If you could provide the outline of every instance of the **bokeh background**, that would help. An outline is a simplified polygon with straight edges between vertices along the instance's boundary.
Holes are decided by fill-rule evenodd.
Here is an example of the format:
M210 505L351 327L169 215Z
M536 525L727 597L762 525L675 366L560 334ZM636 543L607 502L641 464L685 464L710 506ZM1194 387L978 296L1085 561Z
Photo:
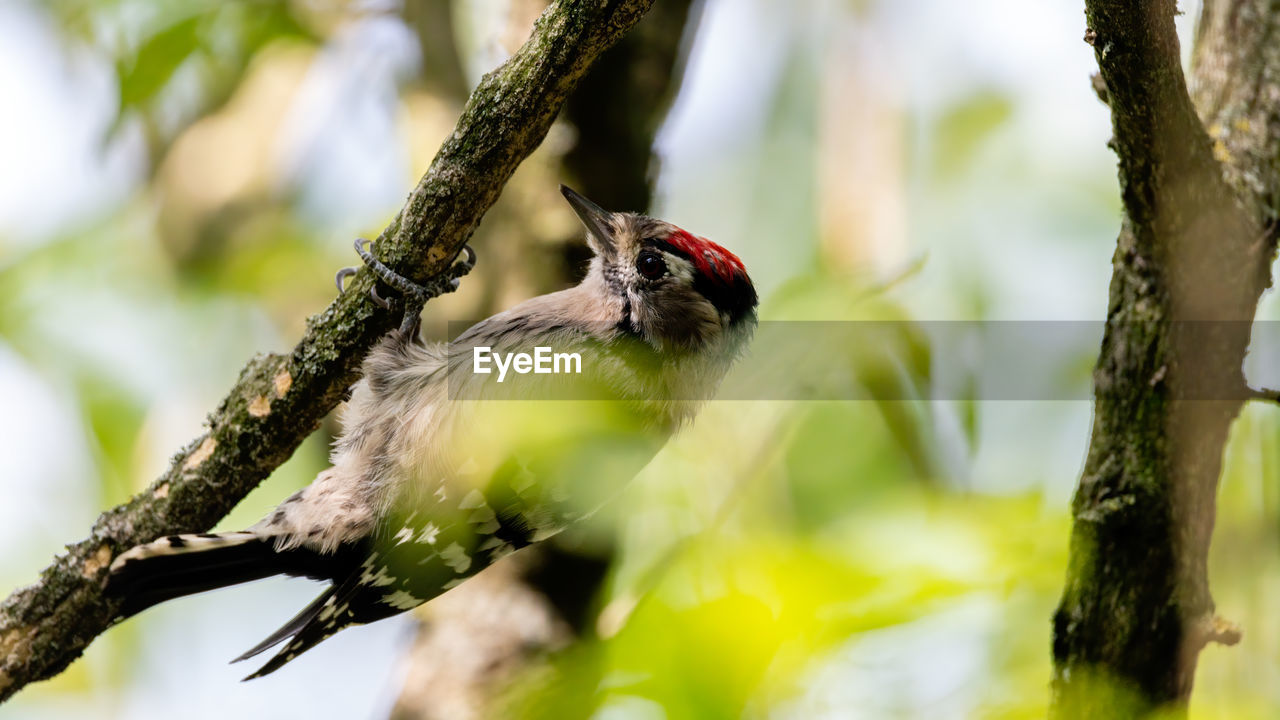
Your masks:
M469 88L520 44L543 4L536 0L376 1L2 0L0 17L0 589L29 583L63 544L83 537L99 512L146 486L192 436L253 353L286 350L333 294L332 272L352 262L351 238L375 235L393 215L452 125ZM575 220L555 191L559 181L577 182L604 203L651 211L735 250L751 269L767 320L1103 320L1119 207L1107 113L1088 84L1094 66L1079 3L1006 0L707 0L654 20L640 38L675 60L612 70L571 106L536 155L521 168L475 239L482 265L457 294L430 303L424 326L441 338L449 320L478 317L574 280L584 257ZM1088 441L1088 402L986 401L978 383L969 398L930 399L933 380L960 360L904 324L890 379L905 402L715 402L631 484L608 522L610 565L597 602L606 621L519 686L511 706L527 717L670 718L1041 717L1048 703L1050 617L1064 576L1069 497ZM416 621L408 616L340 634L268 680L238 684L247 669L225 663L279 625L318 590L306 581L273 580L168 604L107 632L67 672L0 705L0 718L386 718L402 693ZM1221 614L1244 626L1243 644L1204 652L1191 711L1194 717L1275 717L1280 705L1280 409L1250 406L1236 425L1227 459L1211 575ZM228 530L249 524L324 467L331 421L219 526ZM1096 345L1081 344L1060 380L1068 395L1086 387ZM849 382L886 383L885 367L851 363ZM1179 22L1188 46L1197 6L1188 3ZM650 137L659 159L645 175ZM1280 315L1272 295L1260 317ZM639 95L610 93L620 81Z

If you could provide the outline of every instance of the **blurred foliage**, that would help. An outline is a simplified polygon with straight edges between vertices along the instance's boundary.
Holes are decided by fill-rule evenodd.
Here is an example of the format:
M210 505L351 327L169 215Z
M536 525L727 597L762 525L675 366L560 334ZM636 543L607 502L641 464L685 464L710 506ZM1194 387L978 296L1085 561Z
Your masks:
M1062 422L1049 403L1023 405L1027 424L992 438L1001 403L981 402L976 379L960 401L929 402L939 369L951 362L911 320L929 311L940 317L986 318L997 314L1010 282L979 242L995 242L1001 258L1026 245L1035 253L1087 246L1101 308L1116 211L1112 164L1099 139L1097 168L1047 171L1018 150L1025 96L989 81L953 94L931 115L868 79L868 57L834 55L850 26L884 30L889 3L856 0L836 5L826 25L811 6L758 3L778 44L731 48L768 62L743 107L724 101L712 136L684 146L695 169L667 157L668 204L742 255L764 292L762 320L883 322L884 337L864 346L834 345L822 375L788 367L814 389L864 390L868 402L711 402L696 421L578 534L584 542L616 541L617 549L594 635L529 670L504 699L510 717L814 718L819 717L1043 717L1048 695L1050 618L1062 583L1069 525L1066 502L1088 421ZM145 173L120 206L54 236L19 243L0 236L0 338L65 404L71 425L43 451L70 455L85 447L91 476L74 478L52 506L33 508L43 542L6 583L26 582L52 548L77 536L97 512L144 487L198 426L250 355L288 349L306 320L332 297L331 273L352 261L350 233L376 234L400 202L336 208L345 197L308 196L307 175L282 168L276 153L297 129L288 116L343 32L367 22L404 23L418 39L454 36L452 12L486 13L489 3L324 4L270 0L50 0L42 5L69 48L85 49L115 80L111 144L141 124ZM1242 646L1205 651L1191 711L1195 718L1274 717L1280 674L1280 422L1272 408L1252 407L1237 424L1229 447L1212 563L1219 612L1245 626ZM430 338L446 337L446 319L477 318L570 281L582 268L565 264L565 240L581 231L555 191L574 130L561 124L516 175L474 239L482 261L461 292L433 303L423 322ZM223 661L198 655L200 625L177 612L143 616L112 630L62 676L19 695L15 717L128 716L140 706L163 718L177 713L156 673ZM432 46L416 79L383 87L389 146L406 159L399 186L408 190L451 127L475 57ZM255 692L276 704L254 706L264 715L306 702L336 713L304 666L247 690L202 673L182 673L191 696L212 695L210 715ZM219 525L223 530L247 526L323 467L334 420ZM840 139L867 134L874 154L837 157L836 181L864 175L871 180L832 188L821 171ZM390 644L307 656L339 675L364 671L368 654L392 652ZM982 457L1017 458L1027 444L1035 462L1014 465L1012 491L994 481ZM326 136L312 150L339 154L375 122ZM1080 438L1076 456L1037 452L1043 436ZM478 31L456 45L488 58L498 41ZM1080 382L1093 359L1089 351L1070 359L1063 386ZM380 680L344 692L364 702L397 690ZM1028 283L1037 291L1060 256L1037 257ZM842 227L818 218L862 199ZM1037 224L1019 226L1004 206L1028 206ZM237 626L213 634L241 636L257 618L230 616ZM345 167L352 190L363 180L358 163ZM1099 680L1099 692L1123 701L1123 691ZM57 479L33 476L15 482L34 488ZM536 15L537 3L516 3L522 16ZM978 203L980 189L1000 202Z
M153 151L163 146L165 140L175 137L190 121L220 106L238 85L251 58L268 44L282 38L314 38L296 15L290 0L234 0L230 2L203 0L197 2L121 0L52 0L50 7L70 33L114 57L119 104L114 129L133 114L142 118L150 132Z
M179 69L190 65L201 78L202 84L214 90L234 87L249 58L268 42L283 36L303 36L304 32L288 11L288 2L257 2L209 3L202 7L198 4L184 3L172 8L178 12L171 17L158 16L157 30L143 33L148 39L116 65L121 114L133 110L154 111L159 94L172 80Z
M799 537L789 530L786 513L743 507L722 524L691 537L675 557L665 557L660 582L640 599L615 635L578 646L557 658L524 689L522 717L577 717L632 697L656 702L670 718L725 718L762 713L770 703L782 707L801 700L816 671L865 633L904 627L963 601L976 600L1018 609L991 629L998 635L1017 636L1022 626L1050 608L1059 584L1067 524L1064 514L1047 514L1032 500L971 499L961 502L928 492L889 492L870 503L875 510L847 512L820 533ZM1024 687L989 687L989 697L1030 717L1044 711L1039 682ZM1049 663L1042 647L1032 649L1033 667L1026 667L1013 644L1004 646L1014 657L996 659L992 670L1048 677ZM627 596L628 588L617 586L614 603ZM744 505L768 500L758 493Z
M955 180L958 174L970 166L975 152L1011 117L1014 110L1012 100L1000 92L989 90L966 97L962 101L947 109L938 122L938 131L934 141L934 170L941 180Z

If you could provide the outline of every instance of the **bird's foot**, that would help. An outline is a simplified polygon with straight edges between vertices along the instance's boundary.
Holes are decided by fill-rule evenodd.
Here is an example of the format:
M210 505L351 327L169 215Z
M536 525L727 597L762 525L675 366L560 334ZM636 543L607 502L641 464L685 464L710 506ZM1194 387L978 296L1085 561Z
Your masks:
M371 272L381 281L400 293L402 299L398 302L378 295L376 283L370 290L370 295L374 302L386 309L391 309L397 304L402 305L404 316L400 329L401 334L409 338L416 337L421 310L427 301L434 297L452 292L459 287L461 278L475 266L476 255L469 245L464 245L458 257L447 269L424 284L420 285L395 272L374 257L367 247L372 245L371 241L362 238L355 241L355 249ZM344 280L359 271L355 266L340 269L334 278L340 294L345 292Z

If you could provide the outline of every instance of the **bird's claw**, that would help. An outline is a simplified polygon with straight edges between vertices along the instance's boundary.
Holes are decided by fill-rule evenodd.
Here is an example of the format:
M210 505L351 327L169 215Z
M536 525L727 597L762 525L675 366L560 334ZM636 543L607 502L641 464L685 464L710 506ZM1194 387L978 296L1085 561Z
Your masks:
M358 272L358 268L354 267L343 267L335 274L335 282L338 292L340 295L345 293L344 283L347 278L353 276Z
M429 299L455 291L460 285L460 280L475 266L477 255L469 245L464 245L458 257L447 269L424 284L420 285L397 273L375 258L369 249L373 243L360 237L354 244L356 251L369 269L382 282L400 292L404 305L405 316L400 329L407 334L415 331L422 308ZM340 294L344 292L344 281L359 270L354 267L340 269L334 278ZM370 289L370 298L383 309L392 309L392 302L379 295L376 285Z
M392 307L391 301L380 296L377 291L377 286L375 285L370 288L370 297L375 303L384 309L390 310Z

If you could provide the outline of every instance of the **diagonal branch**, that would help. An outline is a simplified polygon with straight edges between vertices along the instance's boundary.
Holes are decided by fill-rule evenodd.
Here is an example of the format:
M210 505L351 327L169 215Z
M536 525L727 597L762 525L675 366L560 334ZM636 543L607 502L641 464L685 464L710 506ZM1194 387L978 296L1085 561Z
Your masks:
M162 535L207 530L296 449L357 378L364 353L399 320L369 302L370 274L362 269L347 292L309 322L306 334L289 355L264 355L252 360L209 420L209 430L175 455L169 470L145 492L100 516L87 539L69 546L33 585L17 591L0 605L0 703L26 684L57 675L112 623L116 607L101 594L107 566L124 549ZM654 0L558 0L541 16L527 44L497 70L487 75L472 94L456 126L392 223L381 234L376 248L383 261L410 278L423 280L440 272L464 244L519 163L541 142L570 91L600 54L630 29L651 6Z
M1066 586L1054 620L1053 714L1057 717L1134 717L1165 706L1184 706L1191 692L1198 653L1206 642L1238 639L1238 634L1213 631L1229 625L1216 616L1208 584L1207 555L1216 512L1215 497L1228 430L1245 397L1242 366L1259 297L1271 282L1273 194L1259 191L1280 182L1274 165L1237 166L1216 136L1217 121L1202 123L1185 83L1174 24L1175 0L1086 0L1086 41L1093 45L1112 116L1124 215L1115 253L1107 325L1095 374L1095 418L1089 451L1073 504L1074 521ZM1248 61L1217 73L1199 74L1201 103L1253 83L1266 67ZM1259 107L1258 140L1280 130L1280 94L1268 87L1252 98ZM1227 5L1248 5L1277 22L1266 0L1209 0L1202 25ZM1262 32L1242 54L1256 53L1266 40Z

